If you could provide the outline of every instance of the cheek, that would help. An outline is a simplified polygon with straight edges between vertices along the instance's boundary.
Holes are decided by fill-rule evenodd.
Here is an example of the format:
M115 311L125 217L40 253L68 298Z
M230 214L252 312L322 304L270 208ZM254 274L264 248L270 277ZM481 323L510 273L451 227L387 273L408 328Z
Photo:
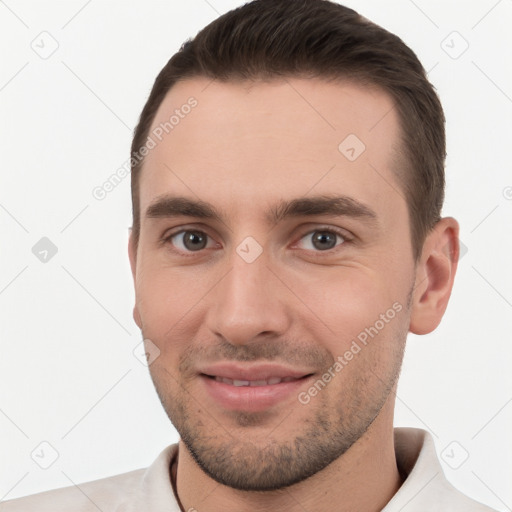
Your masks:
M302 323L324 346L335 360L340 356L343 367L350 366L351 370L339 381L363 376L370 368L382 368L394 366L407 332L407 288L405 280L390 279L389 274L358 268L341 268L332 270L324 278L300 283L305 303L312 309L306 313L310 321L309 325Z
M304 303L335 333L357 330L372 324L396 302L401 300L403 292L397 284L389 283L380 273L366 269L341 267L337 269L332 269L324 275L305 280L298 284L297 295L304 298Z
M184 315L200 298L205 292L205 285L201 283L202 277L170 267L156 259L148 260L140 266L136 290L139 308L145 317L159 323L169 323L175 321Z
M141 322L143 336L156 344L160 351L160 358L151 365L156 380L166 381L166 374L158 371L160 366L165 366L176 371L178 367L179 357L196 337L199 330L203 324L205 304L208 293L219 279L210 265L171 265L169 256L162 250L145 249L140 252L137 269L136 290L136 306Z

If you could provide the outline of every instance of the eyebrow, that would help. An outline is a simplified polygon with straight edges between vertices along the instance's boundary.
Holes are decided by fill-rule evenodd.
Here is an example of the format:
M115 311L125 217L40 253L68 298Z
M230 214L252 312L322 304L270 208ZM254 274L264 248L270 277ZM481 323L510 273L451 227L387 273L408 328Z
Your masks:
M315 196L297 198L290 200L282 200L270 208L265 217L266 221L270 224L277 223L285 219L306 216L344 216L362 219L371 224L377 224L377 214L368 206L348 196L319 195ZM227 216L205 201L192 199L182 196L164 195L156 198L148 207L145 214L145 218L169 218L183 216L214 220L224 223Z

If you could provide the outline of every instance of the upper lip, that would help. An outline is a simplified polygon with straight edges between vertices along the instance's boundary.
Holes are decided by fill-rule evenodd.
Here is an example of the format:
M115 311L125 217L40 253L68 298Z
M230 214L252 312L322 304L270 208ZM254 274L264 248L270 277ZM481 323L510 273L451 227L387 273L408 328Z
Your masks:
M314 373L311 371L291 368L280 364L265 363L239 364L225 362L205 366L199 369L200 373L208 376L225 378L235 380L254 381L267 380L273 378L301 378Z

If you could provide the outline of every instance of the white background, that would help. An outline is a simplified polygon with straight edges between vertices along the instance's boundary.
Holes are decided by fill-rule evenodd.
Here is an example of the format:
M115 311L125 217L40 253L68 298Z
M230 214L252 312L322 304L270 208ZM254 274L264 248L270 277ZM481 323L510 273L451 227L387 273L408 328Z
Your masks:
M0 265L1 350L0 359L0 500L95 479L149 465L164 447L178 439L157 398L145 366L131 352L142 338L131 317L134 298L126 248L131 217L129 176L101 202L92 196L93 188L105 182L128 158L132 131L158 71L183 42L210 21L241 2L224 0L150 1L37 1L9 0L0 3L1 234ZM410 336L397 400L396 425L422 427L433 433L438 452L450 455L442 464L449 479L464 492L501 511L511 510L512 426L512 277L510 271L512 211L512 177L509 154L511 142L512 78L510 63L512 1L347 0L346 4L400 36L416 52L441 96L448 122L447 198L444 214L455 216L461 223L461 240L469 251L462 257L451 302L441 326L429 336ZM59 248L57 254L44 264L31 251L40 238L47 237ZM33 450L50 458L53 450L40 442L47 441L60 456L48 469L41 469L31 457ZM30 45L51 48L51 36L59 43L56 52L43 60ZM457 469L450 468L462 461L467 451L469 458Z

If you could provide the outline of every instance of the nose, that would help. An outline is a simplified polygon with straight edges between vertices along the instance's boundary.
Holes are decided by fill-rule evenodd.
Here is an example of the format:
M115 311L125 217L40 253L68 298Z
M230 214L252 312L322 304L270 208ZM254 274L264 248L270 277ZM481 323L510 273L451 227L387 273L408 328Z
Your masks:
M289 293L275 275L275 271L270 271L266 258L262 255L251 263L245 261L235 253L231 259L230 269L217 285L210 297L211 303L207 316L207 324L210 331L217 336L234 345L241 345L248 344L263 336L271 338L283 335L289 327L291 315L287 307L287 302Z

